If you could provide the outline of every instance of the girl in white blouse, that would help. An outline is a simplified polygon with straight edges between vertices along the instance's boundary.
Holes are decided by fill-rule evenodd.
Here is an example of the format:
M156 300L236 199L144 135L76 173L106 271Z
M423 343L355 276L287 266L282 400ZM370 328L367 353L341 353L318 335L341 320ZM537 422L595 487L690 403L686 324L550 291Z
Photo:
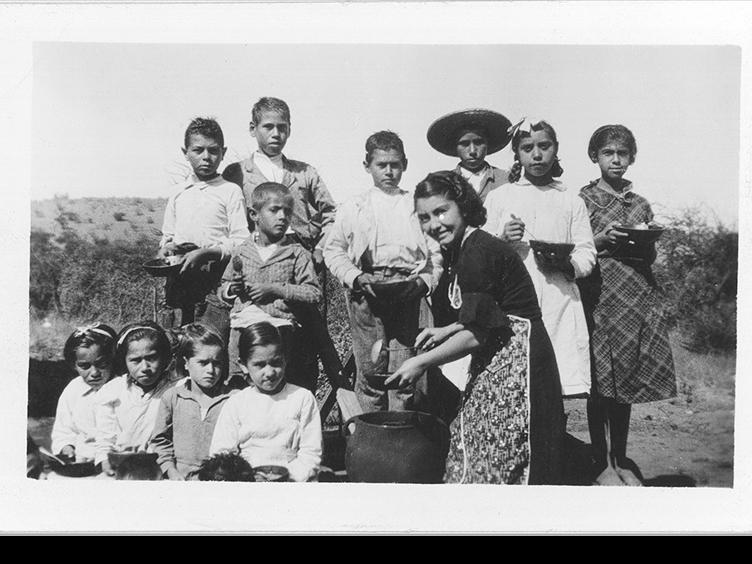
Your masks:
M94 459L96 429L95 420L95 410L97 394L101 387L109 381L113 373L113 359L116 337L116 331L109 326L99 323L77 328L66 340L63 353L65 361L73 367L77 375L65 388L58 401L55 420L52 432L52 451L62 457L82 461Z
M98 394L96 413L96 450L95 463L101 464L104 472L113 476L114 471L108 460L109 452L148 450L162 396L174 383L175 379L172 370L172 351L170 342L164 330L154 322L145 321L124 327L118 337L115 356L115 370L124 375L115 378L102 387Z
M241 330L239 338L239 360L244 373L252 385L230 397L226 402L216 424L210 448L210 455L228 451L238 451L254 467L261 465L275 465L287 467L292 481L307 481L316 477L322 454L322 437L320 417L315 397L309 390L286 382L285 377L285 357L279 332L271 323L259 322Z
M579 291L574 280L589 275L596 262L596 253L587 209L576 191L567 190L566 186L556 179L563 173L557 157L558 141L553 127L545 121L533 121L526 119L515 126L512 141L515 163L510 176L510 184L503 185L490 193L485 203L488 211L488 221L484 229L512 244L523 260L533 280L546 328L554 347L563 395L568 396L589 393L591 384L588 332ZM575 245L570 254L552 262L542 262L531 249L530 242L535 239L553 243L567 243Z

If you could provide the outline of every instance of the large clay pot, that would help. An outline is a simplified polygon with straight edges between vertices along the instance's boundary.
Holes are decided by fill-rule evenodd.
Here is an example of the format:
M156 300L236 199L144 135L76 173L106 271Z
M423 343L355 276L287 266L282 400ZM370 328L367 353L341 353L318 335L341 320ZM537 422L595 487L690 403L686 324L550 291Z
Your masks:
M345 459L348 481L355 482L398 483L440 483L443 479L449 444L449 429L443 421L429 414L412 411L384 411L361 414L352 418L344 425L345 432L349 433L350 423L354 424L354 430L347 440Z

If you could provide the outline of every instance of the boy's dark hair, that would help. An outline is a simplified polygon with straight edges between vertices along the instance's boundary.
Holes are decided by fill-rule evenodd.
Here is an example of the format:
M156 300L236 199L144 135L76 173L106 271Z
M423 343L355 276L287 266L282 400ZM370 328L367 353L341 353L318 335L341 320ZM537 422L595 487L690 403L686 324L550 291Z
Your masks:
M89 347L93 345L99 345L102 350L103 355L109 359L113 359L117 334L114 329L107 325L100 323L96 323L92 325L77 328L67 339L64 345L63 355L66 362L70 364L74 364L76 357L76 351L82 347Z
M224 350L224 344L222 338L212 329L200 323L192 323L181 328L178 334L178 342L176 359L179 372L186 375L185 361L193 357L196 353L196 348L203 345L208 346L215 346Z
M399 136L392 131L384 130L375 133L368 137L365 144L365 148L366 152L365 159L366 164L370 164L373 157L373 153L377 150L387 151L394 150L400 153L404 165L407 160L403 143Z
M252 106L252 122L254 125L258 125L264 112L278 112L289 125L291 123L289 106L283 100L272 97L262 97Z
M157 323L148 320L128 325L122 329L118 336L115 352L114 361L114 367L117 374L122 374L126 372L125 358L127 353L129 344L134 341L145 339L151 340L167 366L172 359L173 352L171 343L166 333Z
M192 474L200 481L219 481L242 482L255 482L253 469L246 459L239 454L234 452L223 452L215 455L203 461L198 470Z
M463 218L471 227L478 227L486 223L487 212L479 196L466 179L454 171L438 171L430 174L415 187L414 200L429 198L433 196L441 196L456 203Z
M185 131L184 141L184 145L186 149L189 147L190 139L190 135L199 134L209 139L213 139L222 147L224 147L224 138L222 130L220 126L216 120L212 118L197 117L192 120Z
M630 164L634 163L637 151L636 140L633 134L626 126L618 125L605 125L598 128L591 136L588 147L588 155L593 162L596 162L598 150L610 142L621 142L625 144L630 153Z
M116 470L116 480L149 480L154 481L162 479L162 471L158 463L153 458L138 456L133 456L125 459L120 463Z
M274 182L264 182L256 187L251 194L251 206L255 211L260 211L272 196L278 196L282 199L292 208L294 200L288 188L281 184Z
M515 161L509 174L508 182L513 183L520 179L522 172L522 166L519 161L518 152L517 152L522 138L531 136L530 134L517 129L514 134L511 141L512 150L514 154ZM554 129L548 122L542 120L531 126L532 131L545 131L549 136L554 144L558 146L558 142L556 133ZM563 169L557 156L551 170L551 176L554 178L560 177L563 173Z
M272 345L281 346L282 342L279 331L271 324L267 322L258 322L240 330L238 346L239 352L239 357L242 363L246 363L252 354L252 350L256 347Z

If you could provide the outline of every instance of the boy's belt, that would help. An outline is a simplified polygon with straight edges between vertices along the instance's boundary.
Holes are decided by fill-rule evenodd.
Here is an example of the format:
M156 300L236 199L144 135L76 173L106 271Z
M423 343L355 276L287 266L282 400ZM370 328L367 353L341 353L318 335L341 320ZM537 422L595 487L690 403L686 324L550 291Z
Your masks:
M399 274L406 276L412 274L413 270L408 268L400 267L378 266L373 266L365 272L372 273L378 272L386 276L393 276Z

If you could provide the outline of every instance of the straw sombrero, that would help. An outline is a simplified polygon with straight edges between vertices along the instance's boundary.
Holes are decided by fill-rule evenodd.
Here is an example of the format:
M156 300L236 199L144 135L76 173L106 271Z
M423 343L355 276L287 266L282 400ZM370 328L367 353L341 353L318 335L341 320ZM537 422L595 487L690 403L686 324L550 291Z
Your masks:
M457 152L457 142L459 134L464 130L477 126L487 132L488 155L503 149L509 142L512 137L508 131L512 124L506 117L494 111L482 109L469 109L444 115L432 123L427 132L427 140L432 147L445 155L456 156Z

